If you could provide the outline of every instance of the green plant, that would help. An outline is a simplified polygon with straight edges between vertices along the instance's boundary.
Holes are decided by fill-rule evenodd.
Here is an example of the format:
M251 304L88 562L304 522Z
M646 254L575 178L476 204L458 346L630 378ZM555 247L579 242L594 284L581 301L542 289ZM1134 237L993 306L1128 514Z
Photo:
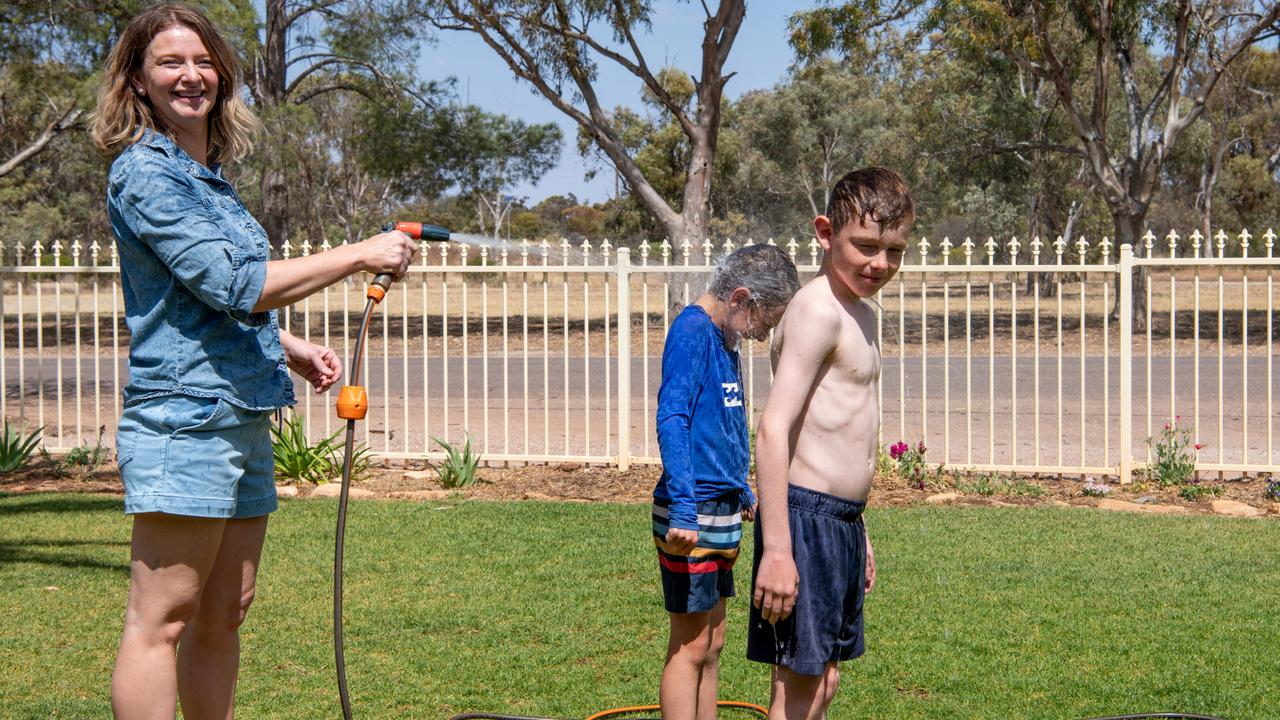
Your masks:
M895 460L881 447L877 446L876 452L875 475L879 477L887 476L895 470Z
M480 458L479 454L473 454L468 433L464 445L460 450L444 440L434 436L430 438L446 452L446 458L434 467L440 478L442 487L448 489L466 487L475 483L476 477L476 471Z
M1206 497L1217 497L1221 495L1223 491L1222 487L1218 485L1202 484L1192 482L1184 485L1178 492L1179 497L1191 501L1196 501Z
M896 471L899 476L917 488L923 490L932 485L942 485L942 464L938 465L936 469L931 472L925 460L927 448L922 439L915 447L908 446L905 442L900 441L890 446L888 452L890 460L896 463Z
M62 458L54 458L44 446L40 450L42 456L50 465L54 474L58 477L84 479L89 476L108 459L111 450L102 444L102 438L105 433L105 425L99 428L98 438L91 444L85 443L72 448Z
M1180 415L1170 423L1166 423L1158 436L1147 438L1147 444L1152 454L1153 461L1147 470L1148 477L1157 482L1164 488L1185 483L1193 476L1195 470L1196 454L1203 446L1192 441L1190 430L1179 425Z
M3 432L0 436L0 472L12 472L23 468L27 463L41 438L43 427L37 428L28 434L24 435L13 426L6 417Z
M1096 481L1092 476L1086 478L1081 489L1081 493L1086 496L1093 497L1104 497L1111 494L1113 490L1105 481L1101 482Z
M1275 479L1268 477L1266 480L1266 484L1264 494L1270 500L1280 502L1280 480Z
M958 487L963 493L975 494L990 497L1001 493L1007 483L998 476L994 474L982 475L972 480L963 480L958 483Z
M342 447L337 441L341 430L313 445L308 440L302 418L295 414L291 414L279 427L272 427L271 432L276 476L294 482L304 481L318 484L326 482L342 469L340 464L335 465L334 458L341 459Z

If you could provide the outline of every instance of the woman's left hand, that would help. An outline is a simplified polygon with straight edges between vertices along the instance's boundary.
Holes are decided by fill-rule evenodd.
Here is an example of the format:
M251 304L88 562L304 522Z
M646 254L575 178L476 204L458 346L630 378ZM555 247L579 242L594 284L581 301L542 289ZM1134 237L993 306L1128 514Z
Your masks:
M308 342L282 330L280 334L282 345L285 351L287 364L289 368L300 375L310 383L317 393L323 393L342 378L342 366L331 348Z

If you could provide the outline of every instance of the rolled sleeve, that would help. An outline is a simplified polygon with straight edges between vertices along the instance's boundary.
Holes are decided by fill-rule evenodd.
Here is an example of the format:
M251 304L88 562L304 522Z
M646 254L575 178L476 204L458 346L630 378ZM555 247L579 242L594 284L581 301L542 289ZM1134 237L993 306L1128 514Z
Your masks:
M267 313L252 313L265 285L266 261L249 259L212 215L192 186L193 179L164 162L140 158L134 167L120 176L118 192L120 216L133 234L153 252L187 290L211 308L221 311L246 324L259 325L267 322Z

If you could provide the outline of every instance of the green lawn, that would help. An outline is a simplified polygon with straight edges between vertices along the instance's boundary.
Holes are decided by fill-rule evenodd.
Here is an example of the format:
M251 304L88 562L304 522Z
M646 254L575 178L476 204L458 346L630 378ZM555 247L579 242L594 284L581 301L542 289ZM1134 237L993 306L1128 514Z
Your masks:
M1208 713L1234 719L1280 717L1280 522L1125 515L1078 509L947 508L876 509L868 516L882 579L868 602L868 655L847 666L831 718L1071 718L1157 710ZM611 706L655 702L666 631L645 506L464 502L455 505L357 500L350 513L347 555L347 661L356 716L364 718L440 718L463 710L578 718ZM110 716L106 690L127 589L128 524L115 497L29 495L0 497L0 718L98 718ZM239 717L305 719L339 716L333 669L330 598L334 501L291 501L272 520L257 601L245 628ZM731 603L730 636L722 665L723 697L763 703L767 698L767 668L743 660L746 601ZM745 596L750 564L748 546L737 584Z

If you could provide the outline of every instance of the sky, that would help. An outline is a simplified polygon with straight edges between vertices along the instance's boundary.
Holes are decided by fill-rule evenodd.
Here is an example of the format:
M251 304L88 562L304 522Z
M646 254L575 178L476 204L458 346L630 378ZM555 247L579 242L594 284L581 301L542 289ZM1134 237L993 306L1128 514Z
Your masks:
M550 196L572 193L583 203L604 201L614 193L613 173L600 173L590 183L583 179L587 166L576 150L577 124L554 106L526 82L515 77L506 64L477 36L462 31L440 32L436 43L425 45L417 67L424 80L456 78L456 94L461 102L475 105L486 111L518 118L530 124L556 122L565 136L559 165L534 184L526 183L507 191L516 196L527 197L530 206ZM772 1L750 2L724 71L737 73L726 85L726 96L734 100L749 90L770 88L782 80L793 57L786 41L786 20L792 13L810 4ZM638 39L650 68L675 65L696 76L700 62L700 45L705 15L701 3L656 0L652 32ZM640 80L610 61L602 60L596 90L605 108L623 105L640 109Z

